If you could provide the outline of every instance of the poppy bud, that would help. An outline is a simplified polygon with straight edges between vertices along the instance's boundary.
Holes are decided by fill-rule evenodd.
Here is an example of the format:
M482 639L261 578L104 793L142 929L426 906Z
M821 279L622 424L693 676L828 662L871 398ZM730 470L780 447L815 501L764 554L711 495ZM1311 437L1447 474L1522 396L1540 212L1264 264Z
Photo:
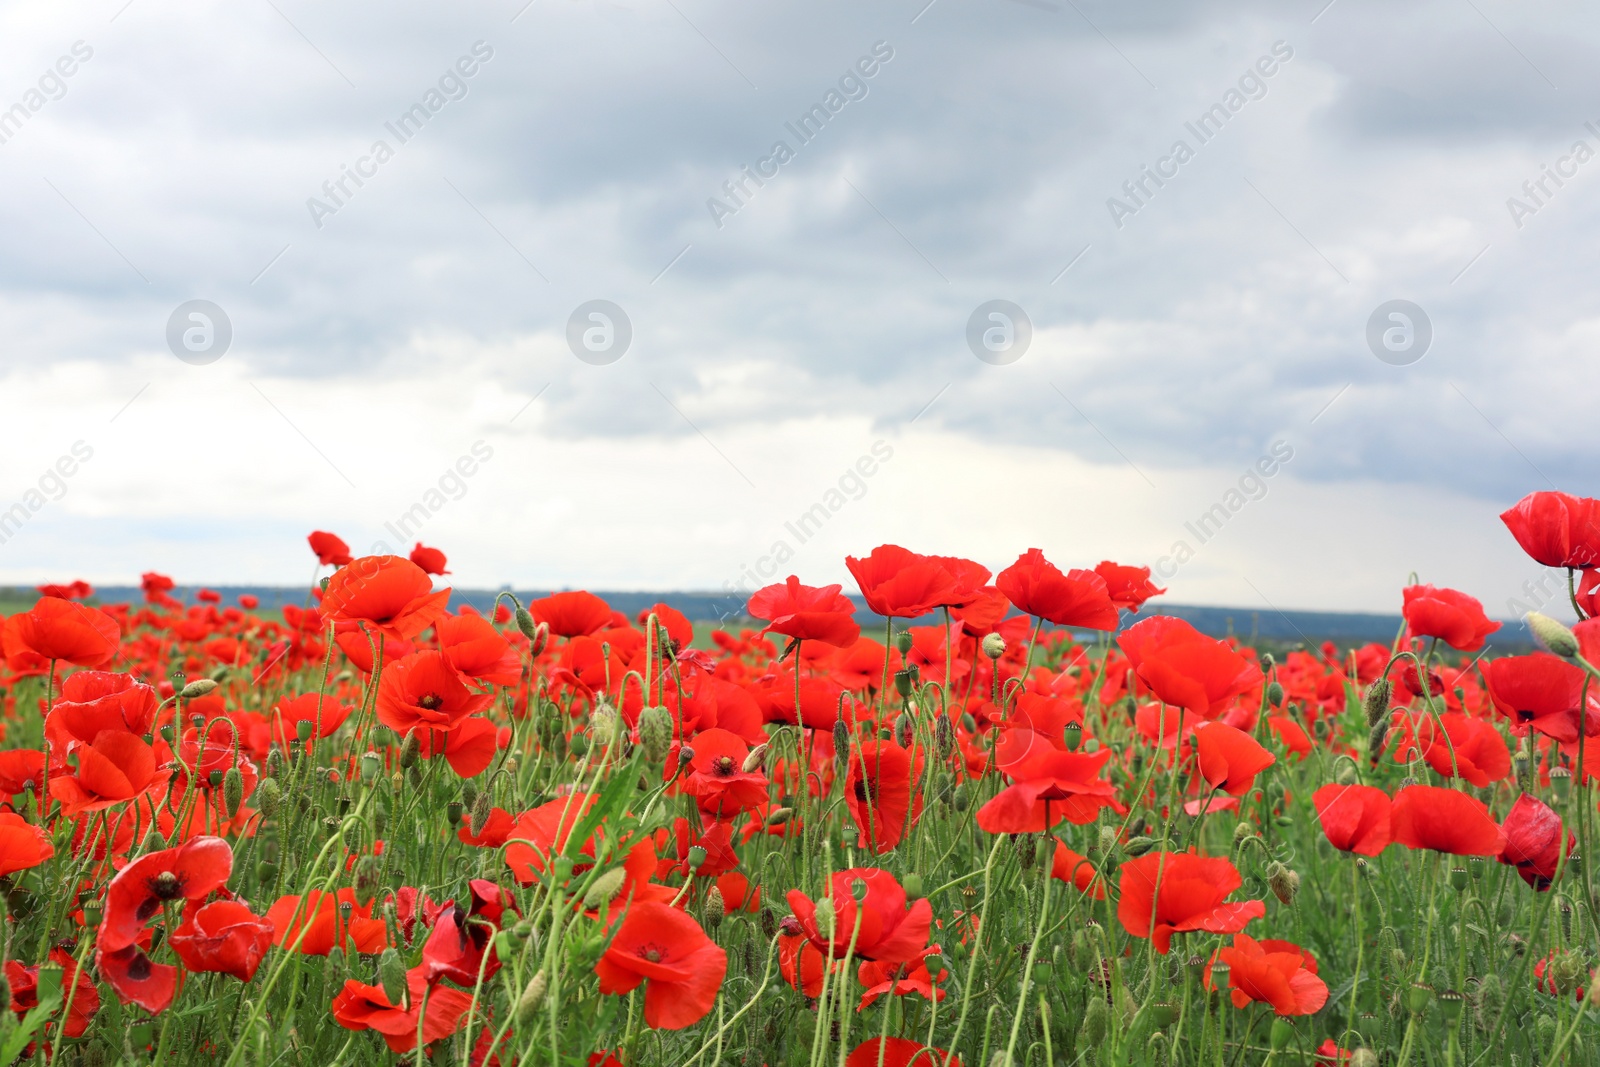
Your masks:
M814 920L818 930L826 940L832 941L834 935L835 921L835 909L831 897L825 897L816 904L814 916Z
M478 795L478 787L476 782L470 778L462 780L461 787L461 799L464 807L469 810L474 806Z
M626 877L626 870L620 865L606 871L597 877L583 897L584 909L594 910L608 905L618 894Z
M589 741L586 735L582 734L574 734L568 743L568 747L572 755L581 759L586 755L589 749Z
M1341 755L1334 762L1334 782L1339 785L1353 785L1359 783L1359 769L1354 759L1347 755Z
M1024 833L1012 834L1014 847L1022 870L1031 870L1036 856L1036 843L1032 834Z
M697 871L706 862L707 856L707 851L703 846L697 845L693 845L688 849L687 860L691 870Z
M236 816L243 799L244 791L244 786L242 774L236 766L229 769L223 777L223 793L225 808L230 819Z
M280 808L282 797L282 791L276 778L268 777L260 781L255 794L257 805L264 818L272 818Z
M399 759L399 763L402 768L408 769L414 766L420 757L421 737L413 730L406 735L405 741L402 745Z
M1273 1051L1280 1051L1286 1048L1294 1036L1294 1027L1287 1019L1279 1017L1274 1019L1270 1031L1270 1046Z
M389 947L381 953L378 964L378 974L380 982L391 1005L404 1008L407 991L406 970L404 960L395 948Z
M481 834L492 812L492 797L489 792L485 791L479 793L471 809L470 829L474 836Z
M542 1006L548 984L543 970L539 970L530 980L518 1000L514 1010L518 1025L526 1027L532 1024Z
M903 748L910 748L914 732L914 721L911 715L903 712L895 721L894 732L894 741Z
M502 769L510 776L514 777L517 772L518 764L517 759L513 756L507 756L502 764Z
M217 689L217 682L209 678L200 678L186 684L180 692L179 697L184 700L191 700L206 696Z
M256 865L256 873L258 881L264 886L275 881L278 869L278 865L274 862L267 860L263 860Z
M1168 1047L1171 1041L1164 1032L1158 1029L1151 1034L1146 1043L1148 1058L1146 1062L1159 1065L1167 1063Z
M1088 1001L1080 1031L1080 1047L1094 1048L1099 1045L1104 1038L1109 1024L1109 1009L1102 997L1091 995Z
M1540 1015L1535 1023L1536 1047L1547 1046L1553 1042L1557 1027L1554 1018L1549 1015Z
M1125 852L1131 858L1137 858L1146 854L1155 846L1156 842L1150 837L1141 835L1130 838L1124 845Z
M787 807L780 807L771 810L765 822L766 826L773 827L782 825L788 821L792 814L792 809Z
M1275 680L1267 685L1265 692L1266 697L1270 705L1275 708L1281 707L1284 699L1284 689L1280 683Z
M1117 834L1116 829L1108 825L1102 825L1099 830L1098 837L1098 844L1101 855L1109 856L1114 850L1117 843Z
M1379 678L1368 689L1363 702L1363 710L1369 729L1387 720L1391 686L1386 678Z
M147 852L160 851L166 847L166 842L161 833L156 828L151 828L148 832L144 840L142 852Z
M375 782L381 770L382 760L378 753L371 750L362 754L360 761L360 777L363 782L370 785Z
M524 607L518 605L515 610L514 617L517 628L530 642L534 640L537 632L537 624L531 613Z
M680 749L678 759L680 767L685 767L692 762L695 754L694 749L688 745L683 745Z
M639 715L637 729L640 744L644 751L646 760L652 764L658 764L664 761L671 745L674 726L671 712L665 707L651 706L643 709Z
M376 838L382 839L386 833L388 818L388 810L380 806L374 809L372 816L372 824Z
M1297 873L1280 862L1275 861L1267 867L1266 876L1269 888L1283 905L1292 905L1299 887L1300 879Z
M983 639L981 645L983 654L992 660L997 660L1005 653L1006 643L1003 637L997 632L986 635Z
M279 748L273 747L269 752L266 760L265 769L266 776L270 778L282 778L286 763L283 751Z
M843 765L849 759L850 731L848 726L841 718L834 723L832 731L836 759Z
M954 732L949 719L945 715L941 714L934 719L934 734L935 748L940 756L948 755L954 745Z
M725 915L725 904L723 896L717 886L713 885L708 892L705 898L703 912L704 925L709 929L715 930L721 923Z
M1536 643L1546 650L1558 656L1569 659L1577 656L1579 651L1578 643L1573 631L1555 619L1538 612L1529 612L1523 617Z
M759 744L748 753L741 766L741 773L749 774L757 772L761 767L769 745L764 742Z
M963 729L970 734L977 732L977 723L975 718L971 712L963 712L960 718L960 721Z
M915 872L908 872L902 879L902 886L905 891L908 900L914 901L924 896L924 882L922 876Z
M1370 731L1368 741L1368 753L1370 761L1375 765L1383 755L1390 723L1386 720L1380 720Z
M589 718L590 730L597 744L613 744L620 730L621 720L615 708L602 698L595 707Z

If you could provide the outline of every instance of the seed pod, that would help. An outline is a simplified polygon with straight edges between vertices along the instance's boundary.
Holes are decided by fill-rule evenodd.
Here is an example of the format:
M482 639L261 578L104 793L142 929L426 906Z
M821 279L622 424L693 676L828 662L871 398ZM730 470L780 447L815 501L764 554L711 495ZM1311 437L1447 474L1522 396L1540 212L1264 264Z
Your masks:
M361 781L370 785L376 781L382 769L382 758L376 751L368 751L362 754L359 763L359 769Z
M1068 722L1063 729L1063 740L1067 751L1076 752L1081 744L1083 731L1082 725L1077 722Z
M1434 989L1428 984L1421 982L1413 982L1406 992L1406 1005L1413 1014L1422 1015L1434 1001Z
M1269 1035L1270 1046L1273 1051L1281 1051L1286 1048L1294 1036L1294 1027L1286 1018L1278 1017L1273 1020Z
M1368 689L1363 701L1363 710L1366 722L1369 728L1375 727L1378 723L1387 721L1391 686L1386 678L1379 678Z
M691 870L697 871L706 861L708 854L706 848L700 845L693 845L688 849L687 860Z
M907 630L900 630L894 636L894 643L896 648L903 657L907 655L911 650L913 643L913 635Z
M452 827L458 826L462 819L464 809L460 799L455 799L447 802L446 809L447 820Z
M399 760L400 766L405 769L409 769L416 765L420 756L421 740L416 731L408 733L402 745Z
M380 982L391 1005L402 1008L408 1008L407 991L407 980L405 963L399 952L393 946L383 950L379 958L378 971Z
M517 1025L524 1027L530 1026L536 1018L544 1000L548 982L542 969L532 977L520 996L514 1009Z

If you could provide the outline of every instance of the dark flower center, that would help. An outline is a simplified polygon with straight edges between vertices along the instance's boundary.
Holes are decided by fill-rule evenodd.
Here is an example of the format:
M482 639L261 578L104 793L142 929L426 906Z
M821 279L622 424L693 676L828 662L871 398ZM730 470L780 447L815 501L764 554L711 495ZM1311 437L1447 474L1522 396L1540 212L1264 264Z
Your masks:
M663 953L655 945L647 945L638 952L639 956L649 962L654 963L660 962L663 957Z
M853 788L855 798L862 803L872 803L874 799L874 784L862 777L856 781Z
M142 982L150 977L152 970L152 965L146 956L141 953L135 953L127 968L128 976L135 981Z
M423 708L429 710L434 710L440 707L444 703L443 698L436 694L432 693L428 693L418 700L418 705Z
M725 755L716 760L714 764L714 769L718 774L726 776L733 774L736 765L732 757Z
M1518 722L1525 723L1533 721L1537 716L1533 711L1521 709L1518 709L1515 714Z
M163 871L148 880L149 888L156 898L163 901L171 901L182 897L183 879L171 871Z

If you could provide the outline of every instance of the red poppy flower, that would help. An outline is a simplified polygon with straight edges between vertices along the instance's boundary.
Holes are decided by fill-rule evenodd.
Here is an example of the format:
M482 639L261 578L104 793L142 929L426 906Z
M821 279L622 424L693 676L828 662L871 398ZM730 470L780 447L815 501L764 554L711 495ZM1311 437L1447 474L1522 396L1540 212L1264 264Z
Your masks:
M923 950L922 957L908 963L888 964L878 961L866 961L859 966L857 977L864 990L857 1011L862 1011L884 995L906 996L915 993L935 1002L944 1000L948 992L936 985L950 976L948 970L941 968L937 975L931 973L926 963L927 957L940 955L941 950L935 945Z
M80 1038L87 1030L100 1006L99 992L88 972L78 968L76 959L60 947L51 949L49 956L51 962L62 969L62 1001L64 1005L70 997L69 1012L64 1031L66 1038ZM7 960L4 969L10 991L10 1006L19 1019L38 1006L38 980L39 966L25 966L14 960Z
M923 762L919 753L914 761L912 754L890 740L867 740L854 747L850 754L844 790L845 800L858 833L858 845L878 855L897 847L921 806L919 795L914 802Z
M1258 686L1263 679L1259 667L1225 642L1205 636L1181 619L1153 615L1118 636L1118 643L1141 681L1164 703L1185 709L1204 719L1214 719L1223 713L1234 698Z
M375 902L357 903L354 888L344 887L331 894L313 888L304 898L297 895L284 895L269 909L266 917L273 925L273 945L307 955L325 956L336 946L347 952L352 950L366 953L381 952L387 943L387 932L383 920L371 918Z
M163 904L180 900L198 901L225 885L232 871L233 851L225 840L211 836L198 836L177 847L146 854L122 869L112 880L106 894L104 913L98 933L98 944L103 951L114 952L137 942L146 923L161 911Z
M97 945L95 958L97 970L124 1004L137 1004L153 1014L159 1014L169 1006L176 991L178 968L170 964L153 964L137 944L129 944L112 952L102 944Z
M957 603L961 595L958 581L938 559L915 553L896 545L881 545L864 558L847 556L845 561L870 609L883 617L918 618L941 606Z
M164 786L172 772L159 768L154 750L137 736L122 730L102 730L90 744L83 745L76 750L77 774L53 777L49 783L52 796L60 801L64 816L71 818L84 812L102 810Z
M1403 590L1403 615L1413 637L1437 637L1458 651L1473 652L1481 649L1487 636L1500 628L1500 624L1487 619L1480 601L1456 590L1428 585L1412 585Z
M273 939L273 924L269 919L257 916L238 901L220 900L197 908L192 904L186 907L182 922L170 938L174 951L190 971L226 973L246 983L251 980Z
M761 633L775 632L799 640L815 640L841 648L851 646L860 635L860 627L854 620L855 605L841 593L841 585L814 587L801 585L797 577L791 574L784 583L771 585L759 590L748 600L747 611L751 617L769 621Z
M1530 729L1563 742L1575 742L1581 732L1589 736L1600 734L1600 711L1584 708L1584 683L1586 675L1582 668L1548 653L1538 652L1530 655L1500 657L1489 662L1484 672L1490 696L1496 708L1512 720L1514 733L1525 736Z
M778 952L780 971L783 978L790 986L809 998L819 997L822 992L826 965L822 952L807 938L800 934L779 933L778 938ZM835 964L835 971L843 965Z
M46 724L45 735L51 742L69 750L91 742L103 730L118 730L138 735L150 734L160 700L155 690L126 674L95 671L80 671L62 681L60 700L56 703Z
M1201 930L1213 933L1238 933L1248 922L1265 914L1265 904L1260 900L1226 903L1226 897L1243 884L1242 876L1226 858L1204 858L1192 853L1153 852L1125 862L1120 866L1118 917L1125 930L1134 937L1152 938L1156 952L1167 954L1173 933Z
M475 988L481 975L486 982L501 966L492 946L493 929L478 922L470 922L467 910L452 902L446 906L436 919L429 937L423 948L421 967L423 977L430 985L443 977L465 987Z
M960 623L964 634L969 637L980 638L994 632L1012 609L1011 603L996 586L988 585L979 590L977 594L965 603L951 608L951 617Z
M444 616L451 592L448 588L434 592L428 574L411 561L397 556L365 556L343 567L331 577L321 602L322 615L337 622L365 622L383 634L411 641Z
M1321 1009L1328 999L1330 990L1317 974L1317 963L1309 952L1287 941L1269 940L1257 941L1245 934L1237 933L1231 947L1218 950L1207 965L1203 977L1206 988L1212 988L1212 966L1219 961L1229 966L1229 985L1235 1007L1243 1008L1254 1002L1268 1003L1279 1016L1311 1015Z
M802 932L832 960L845 957L853 942L855 958L903 964L919 957L928 942L932 919L931 903L924 897L907 907L906 893L891 873L877 868L851 868L833 874L829 882L832 921L819 920L818 905L800 890L790 890L786 896ZM858 904L854 890L857 882L865 884L865 892Z
M1019 833L1042 832L1063 818L1079 826L1093 821L1101 808L1115 805L1115 788L1099 776L1112 753L1108 747L1092 753L1060 751L1045 743L1034 743L1026 755L1003 761L1004 772L1017 780L980 808L975 821L987 833ZM1028 730L1006 730L1006 738L1039 737Z
M20 815L10 811L0 812L0 877L37 866L54 855L54 849L49 835L43 828L30 824Z
M527 609L537 623L547 623L551 634L568 638L591 635L609 627L613 620L612 608L602 599L586 591L573 591L555 594L529 603Z
M1497 856L1506 845L1506 835L1491 817L1483 802L1458 790L1422 785L1404 787L1395 795L1391 811L1391 826L1394 840L1411 849L1427 849L1457 855Z
M961 1067L961 1059L944 1050L922 1045L914 1040L897 1037L874 1037L864 1042L851 1051L846 1060L845 1067Z
M314 531L306 538L320 565L327 566L343 567L353 562L348 544L334 534L323 531Z
M1541 491L1529 494L1499 516L1525 552L1537 562L1546 567L1579 569L1600 566L1600 501L1553 491Z
M16 617L17 637L24 646L46 660L60 661L82 667L100 667L114 659L120 647L121 630L116 620L104 612L72 601L44 597L31 610Z
M1144 602L1152 597L1165 594L1168 590L1155 586L1150 579L1151 569L1145 566L1127 566L1104 560L1093 569L1105 580L1110 599L1117 608L1137 612Z
M0 794L13 795L21 793L31 786L37 789L44 779L44 755L42 751L31 749L10 749L0 752Z
M451 666L464 675L491 684L514 686L522 681L522 664L520 652L496 627L481 615L464 610L461 614L442 618L436 628L440 649Z
M1014 563L996 576L995 585L1020 611L1054 623L1059 626L1114 631L1119 625L1117 609L1110 598L1106 579L1093 571L1074 569L1064 574L1046 559L1038 548L1031 548Z
M1245 732L1220 722L1209 722L1195 729L1194 742L1201 776L1212 789L1220 789L1232 796L1242 796L1254 786L1256 774L1275 762L1275 757Z
M1525 882L1542 893L1550 888L1564 853L1570 855L1576 842L1575 834L1567 830L1565 848L1563 852L1563 822L1556 812L1531 794L1523 793L1516 800L1502 825L1506 843L1498 856L1501 863L1514 866Z
M1312 794L1313 805L1325 834L1332 845L1341 850L1367 856L1378 855L1391 841L1391 800L1384 791L1375 787L1356 784L1347 785L1329 784L1321 787Z
M1079 892L1090 895L1097 900L1105 900L1106 892L1104 881L1087 858L1057 841L1053 855L1051 876L1075 886Z
M424 729L418 730L421 758L430 759L441 753L457 775L462 778L475 777L488 767L500 749L509 743L509 729L496 727L494 723L480 716L469 716L447 732Z
M668 904L647 901L634 904L595 969L601 994L627 994L648 980L644 1000L644 1020L652 1028L674 1030L693 1025L710 1012L727 970L727 953L707 936L693 918Z
M529 885L548 867L551 857L564 851L571 834L598 798L594 795L575 793L545 803L518 816L507 837L505 860L520 884Z
M443 552L435 548L425 546L418 541L409 556L409 560L431 575L442 576L450 573L447 569L447 558Z
M422 1044L427 1045L456 1033L473 1001L471 994L444 986L429 988L418 967L406 973L409 1010L391 1004L381 985L366 985L349 978L329 1008L335 1022L345 1029L356 1031L371 1029L379 1033L392 1052L403 1053L416 1049L420 1029Z
M701 812L714 819L730 819L739 812L759 805L767 799L768 779L761 771L746 772L741 768L749 752L749 745L741 738L727 730L713 728L701 732L692 739L693 757L683 782L684 791L695 797ZM669 760L666 773L670 774L676 765Z
M176 584L171 577L155 572L145 572L141 577L141 588L148 603L162 603L172 599L167 595L175 588Z
M1354 1054L1349 1050L1340 1048L1337 1042L1332 1038L1326 1038L1316 1051L1315 1067L1343 1067L1351 1062Z
M1447 712L1437 717L1445 735L1440 736L1433 717L1396 712L1396 720L1401 728L1395 758L1402 762L1410 760L1418 750L1437 774L1447 778L1460 777L1481 788L1508 777L1511 771L1511 756L1503 738L1490 722L1455 712Z
M492 704L493 695L473 693L463 682L461 676L441 652L422 650L393 663L383 673L377 700L377 720L403 736L415 729L447 731L453 729L470 716L485 710Z

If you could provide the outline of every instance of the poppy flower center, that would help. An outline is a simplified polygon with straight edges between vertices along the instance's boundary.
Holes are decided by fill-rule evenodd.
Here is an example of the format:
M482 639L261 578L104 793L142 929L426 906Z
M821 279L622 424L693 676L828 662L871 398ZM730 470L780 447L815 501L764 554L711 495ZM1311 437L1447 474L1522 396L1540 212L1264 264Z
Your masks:
M171 871L163 871L148 880L149 888L156 898L163 901L176 900L182 896L183 879Z
M731 756L724 755L716 760L714 764L714 769L718 774L726 776L732 774L735 769L735 763Z
M874 793L873 784L863 778L857 780L854 784L854 794L859 803L872 803L874 798L873 793Z
M151 976L152 967L150 960L141 953L136 953L127 966L127 975L136 982L143 982Z
M1533 721L1537 717L1534 712L1529 710L1520 709L1516 711L1516 718L1518 722L1525 723Z
M423 708L429 710L434 710L439 708L444 703L443 698L436 694L432 693L427 693L418 700L418 705Z

